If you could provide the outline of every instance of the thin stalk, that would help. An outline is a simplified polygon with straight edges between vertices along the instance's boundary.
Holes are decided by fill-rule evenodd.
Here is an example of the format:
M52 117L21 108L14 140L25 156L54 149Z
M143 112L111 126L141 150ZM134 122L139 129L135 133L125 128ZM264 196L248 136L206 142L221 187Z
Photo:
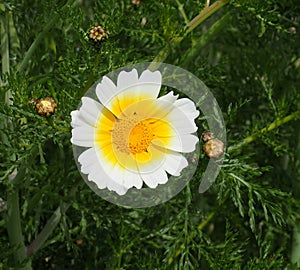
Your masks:
M64 203L61 205L63 206L59 206L52 215L47 222L45 226L35 239L27 248L27 255L29 256L37 252L43 245L52 233L53 231L59 223L61 219L62 213L63 213L69 208L70 204Z
M9 37L8 33L9 29L9 17L7 12L5 12L1 17L1 48L2 68L2 75L7 75L9 72Z
M88 90L93 84L95 79L94 69L92 69L89 75L87 83L86 82L85 86L82 91L82 96L85 95L85 94ZM96 67L97 68L100 62L101 56L101 52L98 52L97 56L96 54L95 64L94 62L94 67Z
M176 0L177 6L178 4L178 9L181 14L183 17L186 25L190 24L189 23L189 21L183 7L184 5L179 2L179 0Z
M52 215L48 220L46 224L41 231L33 241L27 248L27 255L29 256L35 253L42 248L44 244L52 233L59 223L61 219L61 216L67 211L71 204L63 202L62 202L60 206L56 209ZM78 182L78 183L74 185L69 194L70 194L71 197L74 196L77 191L78 187L82 184L82 182Z
M217 212L211 212L204 221L201 222L198 226L198 230L203 230L204 227L212 220L216 213Z
M198 15L189 23L188 28L185 34L187 34L194 30L194 29L209 17L230 1L228 0L219 0L221 1L217 1L213 4L209 6L207 6L201 11L199 15Z
M245 138L239 143L229 147L228 150L228 152L230 152L239 148L254 141L260 136L263 134L273 130L278 127L286 123L296 119L299 117L300 117L300 111L297 111L285 117L278 119L277 119L270 124L254 134L249 136Z
M2 76L7 73L8 73L9 69L9 64L8 60L9 58L8 53L9 55L8 39L7 26L6 19L5 8L4 4L0 4L0 9L3 14L2 13L1 20L1 26L0 30L1 38L1 45L0 49L1 49L2 70ZM1 115L0 116L0 128L4 131L7 127L7 120L8 120L5 116ZM8 92L2 91L0 93L0 101L5 103L7 104L9 100ZM7 134L1 133L1 140L3 143L8 144L8 139L6 135ZM3 88L2 88L5 84L5 83L1 77L1 90L3 90Z
M31 262L29 261L26 263L25 262L27 258L26 252L26 248L24 244L20 219L19 204L19 193L17 188L13 188L9 193L7 197L7 230L10 244L14 251L13 255L14 259L14 266L18 267L18 266L24 263L26 264L20 268L17 268L25 270L31 269Z
M296 174L294 186L294 196L298 199L300 199L300 124L298 123L296 131L297 139L297 145L295 151L296 151L295 156L295 164ZM295 223L293 231L292 251L291 252L291 262L293 263L297 263L297 266L300 267L300 219L298 218Z
M159 62L163 62L167 57L170 51L170 47L174 47L177 45L191 32L198 26L208 18L229 2L229 0L218 0L220 1L216 1L213 5L207 6L201 11L199 15L198 15L188 23L187 27L183 35L179 37L176 37L171 40L168 45L163 48L154 59L152 64L148 67L151 71L157 68L159 64Z
M40 43L43 39L48 33L49 31L53 26L57 20L58 19L58 15L56 13L46 25L43 29L43 31L38 34L38 35L28 50L25 54L25 56L20 64L17 69L17 72L23 73L26 68L34 52L39 45Z
M190 50L182 64L183 68L189 66L190 62L200 53L203 47L219 34L219 32L223 30L225 26L229 23L231 19L231 15L228 13L222 17L215 22L198 40L196 40L194 45Z

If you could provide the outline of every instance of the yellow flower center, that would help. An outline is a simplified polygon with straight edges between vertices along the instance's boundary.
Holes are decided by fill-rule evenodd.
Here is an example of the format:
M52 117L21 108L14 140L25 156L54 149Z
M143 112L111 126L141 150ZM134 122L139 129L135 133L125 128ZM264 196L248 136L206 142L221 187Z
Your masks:
M116 147L120 151L124 153L130 154L136 154L146 152L151 142L155 137L155 135L151 127L153 120L149 119L139 121L135 113L132 117L128 117L123 119L117 119L114 125L112 132L112 142Z
M145 120L140 122L136 125L134 127L131 131L129 137L129 149L132 154L140 153L143 152L147 152L147 148L148 148L152 140L155 136L153 133L149 123Z
M97 124L95 127L95 146L101 151L103 158L113 166L118 164L125 169L136 170L137 163L141 166L158 160L162 160L165 152L163 149L170 145L174 132L172 127L165 116L169 112L165 110L163 106L158 106L155 101L151 99L147 99L139 101L137 98L128 96L118 97L111 107L111 110L105 109L102 110Z

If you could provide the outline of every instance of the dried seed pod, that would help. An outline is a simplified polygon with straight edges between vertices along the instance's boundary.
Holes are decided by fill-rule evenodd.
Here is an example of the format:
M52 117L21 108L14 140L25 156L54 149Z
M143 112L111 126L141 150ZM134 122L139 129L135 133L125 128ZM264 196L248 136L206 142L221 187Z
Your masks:
M218 139L216 138L212 138L214 139L207 140L202 149L209 158L217 158L223 154L224 152L224 143Z
M103 41L109 37L109 32L105 31L105 29L103 27L99 26L94 26L90 28L87 34L88 37L90 41L91 41L95 44L99 44Z
M36 111L40 115L49 117L50 115L54 114L55 110L56 110L57 106L56 102L51 98L47 97L48 98L41 98L38 100L34 102Z

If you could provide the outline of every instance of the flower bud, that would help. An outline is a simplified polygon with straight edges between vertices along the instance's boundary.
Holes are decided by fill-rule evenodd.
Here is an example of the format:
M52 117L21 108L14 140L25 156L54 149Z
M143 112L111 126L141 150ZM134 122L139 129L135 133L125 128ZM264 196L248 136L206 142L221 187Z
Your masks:
M42 116L46 116L48 117L53 114L54 114L55 110L56 110L57 106L56 102L51 98L47 97L48 98L41 98L38 100L34 102L35 108L38 114Z
M90 41L91 41L95 44L99 44L100 43L109 37L109 33L106 31L100 26L94 26L90 28L87 35Z
M201 137L202 139L205 143L202 149L206 155L210 158L216 158L220 156L224 153L224 143L218 139L216 138L214 138L214 134L212 132L206 131L202 133Z
M206 155L210 158L217 158L223 154L224 152L224 143L218 139L217 138L213 138L209 140L207 140L202 149Z

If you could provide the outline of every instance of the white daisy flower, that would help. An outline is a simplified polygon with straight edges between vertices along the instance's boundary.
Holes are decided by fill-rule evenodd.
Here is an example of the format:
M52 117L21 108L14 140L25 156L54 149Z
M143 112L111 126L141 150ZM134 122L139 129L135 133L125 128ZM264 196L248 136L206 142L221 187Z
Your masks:
M178 99L178 95L174 95L172 91L166 95L158 97L161 86L162 77L159 71L152 72L146 69L138 78L138 71L134 69L129 72L122 71L118 76L116 86L106 75L96 87L96 95L100 102L88 97L83 97L81 108L71 113L72 119L72 135L71 142L75 145L88 148L79 156L78 161L81 166L81 172L87 175L88 180L93 182L101 189L108 189L122 196L131 188L141 189L144 184L150 188L155 188L160 184L168 183L168 175L179 176L183 168L188 166L187 160L181 153L194 152L199 137L192 134L198 130L194 120L199 114L193 102L187 98Z

